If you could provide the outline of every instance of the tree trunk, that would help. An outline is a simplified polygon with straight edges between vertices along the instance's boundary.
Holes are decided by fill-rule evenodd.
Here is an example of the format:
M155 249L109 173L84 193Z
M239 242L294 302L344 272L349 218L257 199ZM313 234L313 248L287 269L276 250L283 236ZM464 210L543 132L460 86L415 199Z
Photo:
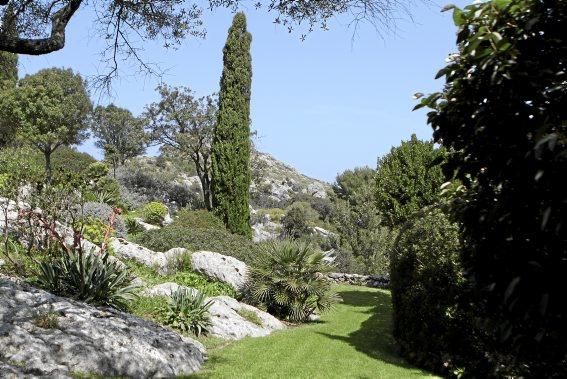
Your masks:
M44 152L45 164L45 168L46 180L48 184L51 184L52 180L51 155L52 151L52 150L47 148Z
M201 157L201 155L198 151L193 154L191 154L191 158L195 165L196 169L202 188L203 199L205 207L208 211L212 211L212 201L210 179L210 169L208 166L208 156ZM201 163L201 159L203 160Z

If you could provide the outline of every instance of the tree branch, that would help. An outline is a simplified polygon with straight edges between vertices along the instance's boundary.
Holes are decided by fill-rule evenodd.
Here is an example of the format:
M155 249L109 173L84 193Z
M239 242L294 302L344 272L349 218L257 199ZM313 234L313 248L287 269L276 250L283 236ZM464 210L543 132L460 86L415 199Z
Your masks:
M48 38L33 39L5 36L0 37L0 51L5 51L13 53L32 55L38 55L47 54L62 49L65 44L65 31L68 23L83 2L83 0L70 0L65 6L55 13L51 19L52 23L51 33ZM0 5L5 5L1 3Z

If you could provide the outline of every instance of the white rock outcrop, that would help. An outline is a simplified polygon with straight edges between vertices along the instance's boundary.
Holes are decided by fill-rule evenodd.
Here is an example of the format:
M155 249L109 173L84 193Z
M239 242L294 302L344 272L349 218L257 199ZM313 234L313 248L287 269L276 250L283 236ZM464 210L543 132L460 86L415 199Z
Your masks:
M193 373L199 370L206 358L205 349L199 342L186 338L146 320L114 310L97 308L75 301L59 297L44 291L18 283L6 277L0 277L0 377L14 378L31 377L49 377L66 378L78 373L107 377L157 378L172 377ZM56 323L46 328L39 326L38 316L48 313L56 317Z
M110 240L109 245L115 253L122 258L131 259L150 267L154 268L161 274L167 274L175 264L175 261L188 251L183 248L174 248L166 252L156 252L131 242L118 238L114 238Z
M208 328L210 335L224 339L236 340L248 337L260 337L268 335L274 331L284 329L286 325L270 314L252 306L238 301L236 299L226 296L217 296L206 298L206 302L211 301L212 303L209 310L211 326ZM196 289L179 285L175 283L169 282L157 285L145 290L142 294L146 296L170 296L170 294L180 289L186 289L193 292L198 292ZM260 326L242 315L242 311L255 314L260 322Z
M207 299L214 301L209 310L212 325L209 330L211 335L225 339L231 339L236 340L248 337L260 337L268 335L274 331L284 329L285 325L279 320L273 316L250 305L240 302L233 298L226 296L218 296ZM255 324L238 313L243 311L254 312L262 324L260 325Z
M242 289L247 279L248 267L245 263L233 257L223 255L215 252L205 251L199 251L191 254L191 263L192 269L210 278L224 282L231 285L234 289L238 291Z

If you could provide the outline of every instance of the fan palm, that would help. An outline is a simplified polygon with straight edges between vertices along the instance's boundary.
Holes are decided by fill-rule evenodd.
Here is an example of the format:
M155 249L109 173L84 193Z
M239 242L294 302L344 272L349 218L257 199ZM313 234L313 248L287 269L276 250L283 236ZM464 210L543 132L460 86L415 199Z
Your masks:
M258 256L250 270L246 293L247 298L252 302L263 306L267 311L280 318L295 322L305 321L314 312L324 312L331 308L338 298L332 290L330 282L324 278L324 273L331 271L331 266L325 262L323 253L315 250L308 244L286 240L282 242L276 242L269 245L264 253Z

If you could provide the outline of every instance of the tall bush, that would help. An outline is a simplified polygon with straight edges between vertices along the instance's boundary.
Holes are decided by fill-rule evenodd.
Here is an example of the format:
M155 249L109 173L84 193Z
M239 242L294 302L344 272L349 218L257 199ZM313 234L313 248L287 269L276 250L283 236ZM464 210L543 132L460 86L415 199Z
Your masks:
M390 153L379 159L375 178L376 182L376 203L379 210L382 214L384 224L391 227L402 224L415 212L426 206L433 204L439 199L440 187L445 181L445 177L442 172L441 165L445 155L445 151L435 147L433 143L420 140L413 134L409 141L402 141L400 146L392 148Z
M470 342L470 327L464 328L465 317L457 311L457 299L463 291L464 281L459 257L461 246L459 226L453 222L439 209L431 208L422 210L418 217L414 217L403 226L392 250L390 263L392 300L394 311L394 335L403 355L413 362L438 372L448 373L460 368L461 360L460 350Z
M458 54L437 74L446 80L445 91L425 97L417 107L427 106L431 108L427 118L434 131L434 139L452 152L448 159L447 172L461 180L469 191L457 213L462 220L465 244L462 256L468 278L473 286L466 301L475 303L488 351L487 355L499 375L512 375L528 377L567 377L567 307L564 290L567 273L567 193L564 189L563 181L567 168L567 55L567 1L513 0L494 0L454 10L453 16L458 29Z

